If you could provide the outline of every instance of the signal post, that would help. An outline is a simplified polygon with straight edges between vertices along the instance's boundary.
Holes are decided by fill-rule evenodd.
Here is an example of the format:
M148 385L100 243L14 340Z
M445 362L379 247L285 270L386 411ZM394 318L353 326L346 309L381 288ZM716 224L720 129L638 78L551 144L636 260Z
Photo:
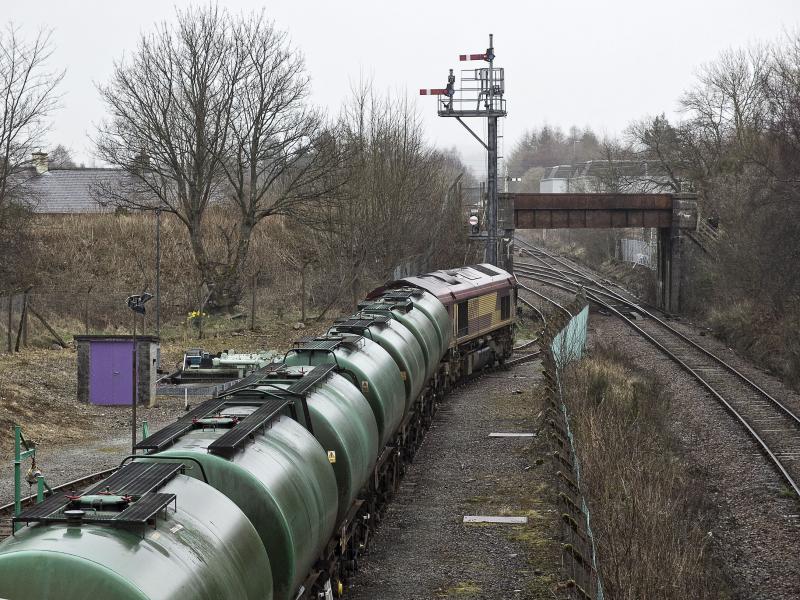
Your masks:
M437 95L438 116L455 118L487 150L487 190L483 218L486 244L485 260L494 265L502 267L511 272L513 268L511 257L511 246L513 238L513 215L504 219L503 234L498 243L498 118L506 116L506 102L504 98L504 69L494 67L493 34L489 34L489 46L485 52L476 54L463 54L459 56L459 61L483 61L489 65L461 71L461 88L455 89L456 77L450 68L446 88L420 89L420 95ZM485 141L469 127L463 119L470 117L487 118L487 140ZM473 215L469 216L471 237L481 239L480 222L473 223Z

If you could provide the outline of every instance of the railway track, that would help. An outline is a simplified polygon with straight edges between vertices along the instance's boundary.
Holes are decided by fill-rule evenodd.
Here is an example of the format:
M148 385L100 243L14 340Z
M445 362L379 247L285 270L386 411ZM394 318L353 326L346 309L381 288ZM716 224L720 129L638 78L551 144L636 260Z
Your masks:
M514 264L517 278L524 281L534 281L572 293L583 287L590 301L619 317L690 374L717 401L736 419L796 495L800 498L800 417L791 409L734 367L675 328L656 310L640 302L628 293L615 291L610 284L600 281L591 274L546 251L517 240L523 247L526 254L536 262Z
M538 358L541 354L538 350L530 353L519 356L505 361L504 365L507 367L515 366L526 362L530 362Z

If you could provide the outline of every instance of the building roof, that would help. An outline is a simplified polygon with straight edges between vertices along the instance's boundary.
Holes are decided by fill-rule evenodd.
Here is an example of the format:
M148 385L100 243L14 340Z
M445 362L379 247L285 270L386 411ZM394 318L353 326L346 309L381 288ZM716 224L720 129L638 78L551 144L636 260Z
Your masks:
M127 200L131 200L131 207L153 209L158 208L158 201L149 185L120 168L49 168L48 153L35 152L28 166L13 174L11 178L13 197L36 213L47 214L78 214L112 212L119 206L126 206ZM219 204L224 203L227 197L224 179L212 189L208 199L212 203ZM152 183L159 183L158 179Z
M663 164L656 161L648 161L618 160L611 162L604 160L590 160L570 165L559 165L546 168L543 180L560 179L573 179L583 177L598 177L607 176L612 172L623 177L661 177L667 175Z
M26 180L24 186L24 194L35 212L57 214L92 213L113 211L115 206L105 206L98 201L97 190L99 186L113 184L128 177L122 170L105 168L86 168L82 169L52 169L40 174L34 169L26 169L24 173Z
M152 197L143 186L123 170L115 168L96 168L52 169L40 174L33 167L17 173L16 195L23 200L34 212L44 214L76 214L114 212L119 205L120 198L128 194L135 195L138 188L145 197ZM209 201L215 204L223 203L226 198L224 190L213 189Z

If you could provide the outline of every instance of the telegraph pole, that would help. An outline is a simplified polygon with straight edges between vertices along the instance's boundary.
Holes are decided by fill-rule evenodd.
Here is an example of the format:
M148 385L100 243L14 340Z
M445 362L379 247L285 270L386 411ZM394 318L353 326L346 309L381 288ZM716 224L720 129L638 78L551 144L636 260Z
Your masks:
M146 312L145 303L149 301L154 296L144 291L142 294L129 296L126 301L127 306L133 311L133 331L132 340L133 344L132 359L132 391L131 406L132 410L131 425L131 438L132 446L131 453L136 454L137 432L137 415L138 393L138 373L137 350L137 332L136 327L137 319L137 315L142 315L143 319Z
M504 69L494 67L494 59L493 34L489 34L489 46L485 52L476 54L463 54L459 56L459 61L485 61L489 66L462 70L461 75L461 88L456 91L454 69L449 69L448 82L446 88L420 89L420 95L437 95L438 116L455 118L487 150L487 188L485 212L483 222L484 234L470 237L481 239L485 237L486 244L485 261L498 266L498 122L498 118L506 116L506 102L504 98ZM487 140L485 141L470 128L462 118L467 117L487 118ZM506 223L504 229L508 230L513 224Z
M160 292L161 276L161 210L159 207L156 211L156 280L155 294L156 304L155 310L156 314L156 336L160 339L161 311L161 296ZM157 349L156 367L158 371L161 367L160 342Z
M487 239L487 249L492 253L486 258L492 265L498 265L497 248L497 166L498 159L497 142L497 117L493 112L487 115L487 137L488 153L487 176L487 189L488 195L487 199L489 214L488 234ZM496 89L494 78L494 59L493 34L489 34L489 46L486 52L486 58L489 63L488 77L489 81L488 89L489 99L489 106L493 106L493 102Z

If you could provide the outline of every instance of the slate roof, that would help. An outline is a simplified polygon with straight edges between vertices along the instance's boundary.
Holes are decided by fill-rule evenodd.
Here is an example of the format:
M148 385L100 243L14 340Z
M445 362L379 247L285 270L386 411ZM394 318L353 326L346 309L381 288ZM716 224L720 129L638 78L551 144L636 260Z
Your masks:
M85 169L52 169L40 175L33 168L25 171L26 178L23 195L37 213L62 214L113 212L114 206L102 206L92 192L100 184L113 184L128 177L122 170L106 168L89 168Z

